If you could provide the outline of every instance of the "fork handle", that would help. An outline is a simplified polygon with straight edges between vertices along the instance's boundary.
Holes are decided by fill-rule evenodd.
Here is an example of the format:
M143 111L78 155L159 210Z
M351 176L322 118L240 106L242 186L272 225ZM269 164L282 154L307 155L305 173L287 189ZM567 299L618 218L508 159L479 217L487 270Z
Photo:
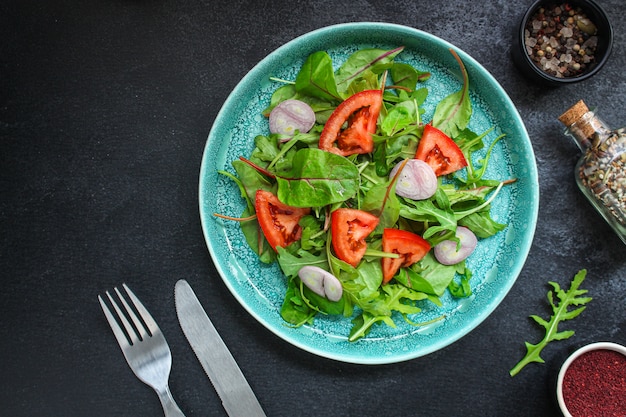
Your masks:
M163 390L157 390L157 393L162 405L164 411L165 417L185 417L184 413L180 409L176 403L168 387Z

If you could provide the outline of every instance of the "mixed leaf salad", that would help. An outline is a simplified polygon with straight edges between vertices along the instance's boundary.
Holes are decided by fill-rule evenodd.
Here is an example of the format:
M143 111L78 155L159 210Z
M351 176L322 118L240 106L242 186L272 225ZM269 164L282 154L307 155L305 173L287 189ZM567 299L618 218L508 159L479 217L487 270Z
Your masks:
M318 314L343 315L354 323L347 339L355 341L367 335L374 324L381 323L394 327L400 317L414 325L422 325L415 319L426 302L441 306L441 298L447 290L454 297L470 297L472 274L465 261L480 240L492 236L507 227L491 218L491 203L502 187L515 179L484 179L492 149L503 135L493 138L488 146L485 141L494 131L473 132L468 127L472 114L468 75L460 58L452 49L464 79L462 88L446 97L437 104L431 121L424 120L424 105L429 93L425 83L431 75L397 59L404 47L399 47L391 50L364 49L354 52L336 70L329 54L324 51L315 52L307 58L294 80L274 80L279 85L263 113L268 119L270 134L257 136L253 153L231 162L235 172L219 171L238 185L247 205L240 218L217 216L240 222L246 241L263 263L277 262L285 276L287 288L280 314L290 326L312 324Z

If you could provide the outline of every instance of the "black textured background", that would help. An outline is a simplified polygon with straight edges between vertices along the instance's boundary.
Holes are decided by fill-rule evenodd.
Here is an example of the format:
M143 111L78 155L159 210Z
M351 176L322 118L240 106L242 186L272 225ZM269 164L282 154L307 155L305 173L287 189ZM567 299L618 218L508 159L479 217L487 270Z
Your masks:
M191 283L240 365L269 416L555 416L548 385L551 367L570 349L587 341L608 340L625 344L626 248L592 209L573 183L573 168L580 152L563 134L556 116L582 97L614 128L626 123L626 27L622 0L600 0L615 26L615 45L609 62L596 77L582 83L556 89L542 88L527 81L511 64L512 32L530 2L493 1L485 2L293 1L49 0L7 0L0 5L0 411L1 416L158 416L163 414L154 391L138 381L127 366L97 303L97 295L125 281L137 293L161 326L174 355L170 386L186 416L225 416L218 399L177 324L173 301L173 284L182 277ZM356 21L383 21L415 27L445 39L473 56L490 71L512 98L526 124L535 151L540 179L540 212L533 246L519 280L495 312L467 337L435 353L403 363L379 366L350 365L317 357L286 344L258 323L237 303L217 274L203 240L198 211L197 181L204 143L218 110L238 81L266 54L299 35L326 25ZM565 285L581 267L590 271L584 285L594 299L580 317L566 325L577 332L571 340L553 343L544 350L545 365L531 364L513 379L507 372L524 354L524 341L537 342L543 335L528 315L549 316L545 296L549 279Z

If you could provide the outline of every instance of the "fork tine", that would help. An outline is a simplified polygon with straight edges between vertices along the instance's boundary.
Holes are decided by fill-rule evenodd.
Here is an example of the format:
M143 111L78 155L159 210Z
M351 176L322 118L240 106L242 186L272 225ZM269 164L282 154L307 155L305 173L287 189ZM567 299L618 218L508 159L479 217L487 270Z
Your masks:
M123 350L131 346L130 345L126 336L115 319L113 315L109 309L100 295L98 295L99 302L107 320L120 346Z
M126 284L122 284L124 288L128 294L135 307L139 313L149 330L151 335L153 335L158 332L159 332L159 328L152 316Z
M117 287L114 288L125 309L135 326L135 328L138 332L141 340L145 340L149 336L143 324L136 315L132 308L131 308L122 294Z
M176 403L171 394L168 383L172 362L171 352L165 338L151 315L135 295L126 285L122 284L127 296L123 296L121 291L115 286L114 291L120 301L116 302L109 291L105 292L110 302L105 303L104 296L97 295L99 302L129 366L138 379L154 389L158 394L166 416L185 417ZM155 337L147 337L149 333ZM122 308L117 305L121 302Z
M130 345L134 345L140 341L135 331L132 326L128 321L123 313L108 291L106 293L110 301L117 313L118 317L122 323L127 333L130 338Z

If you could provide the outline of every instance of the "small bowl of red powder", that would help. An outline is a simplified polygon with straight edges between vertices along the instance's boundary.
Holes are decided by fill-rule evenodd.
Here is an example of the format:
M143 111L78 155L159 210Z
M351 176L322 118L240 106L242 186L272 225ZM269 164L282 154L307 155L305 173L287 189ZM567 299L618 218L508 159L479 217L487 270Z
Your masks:
M626 347L612 342L597 342L585 346L577 350L567 358L561 367L557 380L557 402L562 412L565 417L614 417L626 415Z

